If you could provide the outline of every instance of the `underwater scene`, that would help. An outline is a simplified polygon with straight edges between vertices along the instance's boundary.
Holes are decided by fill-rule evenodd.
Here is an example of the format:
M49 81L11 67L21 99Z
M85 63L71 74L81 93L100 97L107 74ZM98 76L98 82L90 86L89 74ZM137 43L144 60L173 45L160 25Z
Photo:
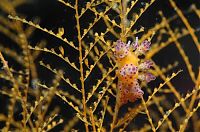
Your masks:
M0 0L0 131L5 132L110 132L178 132L200 132L200 0Z

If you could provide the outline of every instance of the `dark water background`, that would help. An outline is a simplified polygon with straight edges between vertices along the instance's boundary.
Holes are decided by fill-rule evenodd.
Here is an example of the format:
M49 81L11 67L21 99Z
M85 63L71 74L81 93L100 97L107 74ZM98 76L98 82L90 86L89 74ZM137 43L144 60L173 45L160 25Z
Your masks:
M67 33L65 34L68 38L72 40L76 37L76 33L74 32L75 26L74 12L65 8L63 5L55 0L32 0L30 3L19 8L18 11L26 16L26 19L31 20L36 17L40 18L40 25L49 29L55 30L59 27L64 27ZM152 59L161 67L166 67L169 63L173 63L175 60L179 61L179 66L172 71L183 69L183 71L179 77L173 81L177 81L174 84L179 91L184 94L192 89L194 85L190 78L182 59L176 48L170 45ZM172 16L176 13L167 0L157 0L143 15L137 22L136 27L142 26L146 29L152 28L155 24L160 22L160 18L157 11L162 10L165 16L168 18ZM198 73L198 68L200 64L200 56L190 36L180 39L180 41L184 50L188 56L193 67L193 72L194 70L196 77ZM34 34L30 39L30 44L33 45L42 39L47 39L48 43L48 47L57 47L63 43L47 34L37 30ZM47 62L53 62L57 68L61 68L65 70L65 72L72 75L72 78L75 78L77 73L71 72L62 62L58 62L51 56L46 55L45 58L39 56L38 60L47 60ZM200 0L176 0L177 6L184 12L193 4L200 8ZM200 22L198 18L192 14L186 12L186 16L194 29L200 30ZM65 109L66 105L62 101L58 101L59 99L51 104L50 109L60 104L63 108L61 112L65 119L66 118L70 117L71 110ZM46 82L52 79L51 74L43 69L38 71L41 78L44 77ZM68 47L64 47L69 50L67 50L69 56L74 56L74 61L78 60L78 56L74 55L74 51ZM181 26L182 28L183 24L180 19L170 25L173 27ZM7 102L3 97L5 96L0 96L0 108L4 107ZM90 15L89 13L86 19L82 21L82 24L87 23L87 19L90 19ZM1 40L6 42L2 36L0 33ZM197 36L200 36L200 33L198 30ZM17 116L16 118L21 118L21 116ZM198 38L200 41L200 37ZM11 48L15 48L14 46Z

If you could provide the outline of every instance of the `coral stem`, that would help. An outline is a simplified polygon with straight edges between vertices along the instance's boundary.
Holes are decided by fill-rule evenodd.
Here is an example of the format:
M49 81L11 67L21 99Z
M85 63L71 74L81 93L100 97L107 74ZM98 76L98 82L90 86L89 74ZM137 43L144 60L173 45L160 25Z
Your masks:
M116 102L114 111L113 120L111 124L111 127L110 132L113 132L115 127L115 125L117 118L120 106L121 106L120 103L119 96L119 92L117 92Z
M75 17L76 17L77 27L78 36L79 48L79 58L80 70L81 78L80 76L81 85L82 89L81 87L82 97L83 110L83 114L85 118L86 119L87 119L86 108L86 103L85 94L84 79L83 71L83 67L82 60L83 62L82 49L82 44L81 40L80 25L79 19L78 8L78 0L76 0L75 8L76 12ZM85 123L85 126L86 132L90 131L88 129L88 125L89 124Z

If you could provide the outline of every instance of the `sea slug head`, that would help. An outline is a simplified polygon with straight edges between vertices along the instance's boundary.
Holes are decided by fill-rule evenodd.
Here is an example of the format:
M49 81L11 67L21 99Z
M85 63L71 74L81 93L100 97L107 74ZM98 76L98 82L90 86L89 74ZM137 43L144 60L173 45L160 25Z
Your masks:
M130 45L125 43L120 40L117 40L115 47L114 56L116 57L114 58L121 59L127 56L128 54L130 49Z

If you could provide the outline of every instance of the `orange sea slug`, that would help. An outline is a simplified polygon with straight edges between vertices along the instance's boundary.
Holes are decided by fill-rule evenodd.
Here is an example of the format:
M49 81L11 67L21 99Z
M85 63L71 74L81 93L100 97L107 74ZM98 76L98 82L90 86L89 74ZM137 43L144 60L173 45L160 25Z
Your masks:
M138 80L147 82L147 83L155 79L155 76L148 72L148 68L149 69L153 66L153 62L149 60L143 61L139 58L139 56L144 55L150 48L151 43L147 40L144 41L139 45L136 37L136 41L132 44L131 45L130 41L126 44L120 40L117 40L116 44L115 45L115 49L114 54L118 68L117 73L118 79L118 83L117 88L118 86L119 94L120 104L126 104L128 101L133 102L139 98L143 97L144 92L142 91L140 86Z

